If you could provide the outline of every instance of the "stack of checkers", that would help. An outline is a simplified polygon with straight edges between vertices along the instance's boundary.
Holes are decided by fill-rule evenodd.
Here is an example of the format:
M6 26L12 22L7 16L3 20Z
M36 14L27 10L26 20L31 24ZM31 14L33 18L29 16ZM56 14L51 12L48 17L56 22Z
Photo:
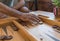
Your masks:
M17 21L24 26L31 26L42 25L44 23L41 21L38 23L31 23L26 21L18 20Z
M60 33L60 27L56 25L54 25L53 28Z

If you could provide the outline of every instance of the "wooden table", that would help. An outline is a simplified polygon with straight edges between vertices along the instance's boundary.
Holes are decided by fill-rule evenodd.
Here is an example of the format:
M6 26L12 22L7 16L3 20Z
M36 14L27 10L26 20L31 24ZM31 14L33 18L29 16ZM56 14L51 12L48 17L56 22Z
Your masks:
M32 34L34 34L39 40L41 36L43 38L43 41L60 41L60 31L58 31L52 28L53 25L57 25L60 26L60 22L58 20L60 20L59 18L55 18L54 14L50 12L45 12L45 11L36 11L36 12L30 12L37 15L37 14L43 15L43 16L46 16L50 18L46 18L46 17L41 17L42 21L44 21L44 23L42 25L39 25L33 28L29 29L29 30ZM58 20L57 19L58 19Z
M40 17L43 22L43 24L41 24L33 26L29 25L25 26L21 25L21 23L17 22L15 18L11 18L10 16L10 18L2 19L0 21L1 21L0 25L3 24L13 22L16 26L17 27L20 29L18 31L14 31L12 30L10 25L7 26L8 30L8 34L13 36L13 39L9 40L3 40L6 41L60 41L60 31L55 30L57 29L52 28L53 25L57 25L60 26L60 22L58 21L60 19L58 17L58 20L55 18L53 13L49 12L41 11L32 11L34 12L30 12L30 13L38 15L39 13L39 15L43 15L44 16L40 16ZM1 28L0 30L1 31ZM0 34L1 36L1 33ZM0 39L0 41L1 41L1 40Z

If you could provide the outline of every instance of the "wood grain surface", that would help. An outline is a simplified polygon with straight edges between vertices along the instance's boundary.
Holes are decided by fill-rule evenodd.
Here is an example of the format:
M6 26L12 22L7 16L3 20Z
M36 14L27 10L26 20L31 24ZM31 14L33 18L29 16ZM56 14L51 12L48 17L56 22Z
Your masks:
M57 31L57 30L53 28L53 25L57 25L57 26L60 26L60 22L55 19L54 14L50 12L45 12L45 11L35 11L35 12L29 12L33 14L36 14L36 15L41 15L41 16L39 16L43 22L43 24L33 25L33 26L29 25L28 26L23 26L23 25L21 25L21 23L18 22L18 21L14 20L13 19L11 20L11 19L9 19L8 20L6 19L6 20L4 19L5 21L9 21L7 22L8 23L8 22L13 22L14 25L20 29L18 31L15 31L11 28L11 26L9 25L6 26L8 31L8 35L12 35L13 36L13 39L10 40L4 40L4 41L60 41L60 31ZM5 32L2 30L2 28L0 28L0 37L1 35L5 35ZM2 20L0 24L2 23L3 24L6 22L2 23ZM2 41L1 39L0 41ZM2 34L1 34L2 31ZM47 18L47 17L49 17ZM10 21L9 20L10 20Z

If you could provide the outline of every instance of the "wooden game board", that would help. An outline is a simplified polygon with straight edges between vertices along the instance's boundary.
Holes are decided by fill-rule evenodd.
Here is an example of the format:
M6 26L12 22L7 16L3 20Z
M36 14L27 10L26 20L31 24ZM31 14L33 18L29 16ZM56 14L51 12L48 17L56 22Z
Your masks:
M55 20L54 14L50 12L40 11L32 11L34 12L30 12L30 13L38 15L41 15L39 17L42 19L43 23L43 24L34 25L32 26L28 24L27 26L23 26L22 24L15 20L18 20L15 18L9 17L11 18L1 19L0 22L1 22L0 25L4 25L2 26L6 25L8 26L6 26L8 31L8 35L12 35L14 37L10 40L0 40L1 41L60 41L60 32L57 30L53 28L52 29L53 25L55 25L60 26L60 22L56 19ZM13 24L18 28L20 29L18 31L14 31L10 25L11 23ZM1 29L3 28L0 28L0 33L1 31L4 32L3 34L2 32L2 36L4 34L5 35L5 32ZM1 32L0 34L1 36Z
M39 40L40 35L43 39L43 41L60 41L60 31L56 30L57 29L52 28L54 24L55 25L60 26L60 22L57 20L60 20L60 18L55 18L54 14L50 12L41 11L38 11L34 12L30 12L37 15L39 14L40 16L41 14L40 18L42 19L43 23L42 25L39 25L33 28L29 29L32 33L38 37ZM46 17L45 18L45 16L46 16ZM35 33L34 34L34 32L35 32Z

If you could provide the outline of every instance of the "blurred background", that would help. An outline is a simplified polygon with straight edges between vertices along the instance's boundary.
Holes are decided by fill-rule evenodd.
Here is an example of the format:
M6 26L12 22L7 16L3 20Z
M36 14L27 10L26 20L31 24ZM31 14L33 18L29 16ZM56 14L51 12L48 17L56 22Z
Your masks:
M40 10L44 11L53 12L54 5L52 4L51 0L25 0L26 4L27 7L31 10L35 11L36 10Z
M35 10L49 11L49 12L53 12L54 5L52 4L51 0L25 0L25 4L31 10L35 11ZM7 2L5 2L5 0L3 1L5 4L9 5L11 2L10 2L11 0L8 2L8 0L7 0ZM13 5L14 0L12 1L11 7ZM6 3L8 2L9 4ZM17 0L15 2L16 3Z

